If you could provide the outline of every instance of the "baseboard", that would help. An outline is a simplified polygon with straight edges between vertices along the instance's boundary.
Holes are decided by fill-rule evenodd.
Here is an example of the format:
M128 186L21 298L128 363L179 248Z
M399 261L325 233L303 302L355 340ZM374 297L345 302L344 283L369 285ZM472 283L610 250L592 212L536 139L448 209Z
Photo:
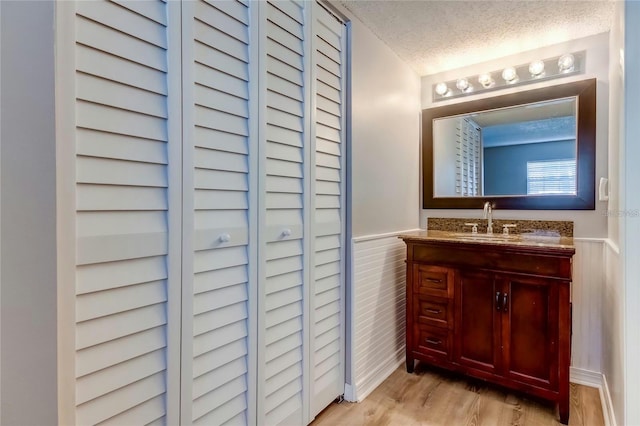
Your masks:
M615 415L607 382L606 376L600 373L588 370L571 367L570 370L570 381L577 384L597 388L599 392L605 426L617 426Z
M602 385L600 389L600 396L602 404L603 415L605 424L605 426L617 426L617 423L609 389L607 380L605 375L603 373L602 378Z
M356 383L355 389L350 389L350 399L346 399L346 391L345 394L345 399L354 402L361 402L397 369L401 364L405 362L405 350L403 347L401 350L381 363L379 367L370 372L365 378L358 383Z
M571 367L570 370L570 382L586 386L598 388L602 388L602 375L601 373L579 368Z

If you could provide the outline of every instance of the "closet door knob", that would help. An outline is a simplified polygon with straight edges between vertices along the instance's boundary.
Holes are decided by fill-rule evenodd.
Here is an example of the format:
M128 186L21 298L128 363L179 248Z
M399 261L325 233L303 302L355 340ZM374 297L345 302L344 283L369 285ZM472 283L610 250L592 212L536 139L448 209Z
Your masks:
M219 236L219 241L223 243L229 242L231 239L231 238L230 234L226 233L224 233Z
M287 228L282 231L282 235L283 237L287 237L291 236L292 231L290 231L292 230Z

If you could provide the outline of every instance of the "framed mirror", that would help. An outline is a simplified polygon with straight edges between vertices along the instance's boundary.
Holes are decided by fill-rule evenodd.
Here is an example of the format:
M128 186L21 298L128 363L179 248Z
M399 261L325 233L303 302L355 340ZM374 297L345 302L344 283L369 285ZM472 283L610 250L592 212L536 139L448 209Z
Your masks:
M473 101L422 110L423 208L480 208L483 201L490 200L501 209L594 210L595 204L596 78Z

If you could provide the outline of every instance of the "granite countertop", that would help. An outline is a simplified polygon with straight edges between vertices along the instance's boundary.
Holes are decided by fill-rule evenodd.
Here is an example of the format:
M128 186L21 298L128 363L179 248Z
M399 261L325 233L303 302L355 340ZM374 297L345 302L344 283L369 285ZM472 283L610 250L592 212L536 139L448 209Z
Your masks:
M572 221L529 220L519 219L503 219L493 218L493 227L494 233L501 233L503 224L517 225L510 229L510 234L541 234L553 236L573 237L573 231L574 225ZM471 228L466 223L478 223L478 233L486 233L487 223L487 219L457 218L447 218L429 217L427 220L426 228L430 230L448 231L462 233L471 233Z
M574 251L575 248L572 237L560 236L550 236L533 233L527 233L510 235L506 236L501 233L496 233L492 235L481 233L477 234L435 230L420 230L399 235L400 238L406 241L435 241L464 244L474 243L506 247L511 246L525 248L564 250Z

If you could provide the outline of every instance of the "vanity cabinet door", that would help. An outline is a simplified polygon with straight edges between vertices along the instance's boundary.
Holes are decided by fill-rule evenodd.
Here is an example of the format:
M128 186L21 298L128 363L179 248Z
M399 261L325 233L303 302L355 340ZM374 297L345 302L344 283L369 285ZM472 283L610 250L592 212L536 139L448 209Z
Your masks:
M461 270L455 281L455 331L454 354L455 361L461 365L475 369L495 374L500 374L501 356L501 317L497 311L499 305L496 300L496 295L501 294L500 284L496 282L493 274L477 271Z
M550 280L512 276L501 276L497 278L502 288L502 301L501 305L503 348L503 375L508 379L549 389L556 389L558 384L558 341L559 337L558 284Z

